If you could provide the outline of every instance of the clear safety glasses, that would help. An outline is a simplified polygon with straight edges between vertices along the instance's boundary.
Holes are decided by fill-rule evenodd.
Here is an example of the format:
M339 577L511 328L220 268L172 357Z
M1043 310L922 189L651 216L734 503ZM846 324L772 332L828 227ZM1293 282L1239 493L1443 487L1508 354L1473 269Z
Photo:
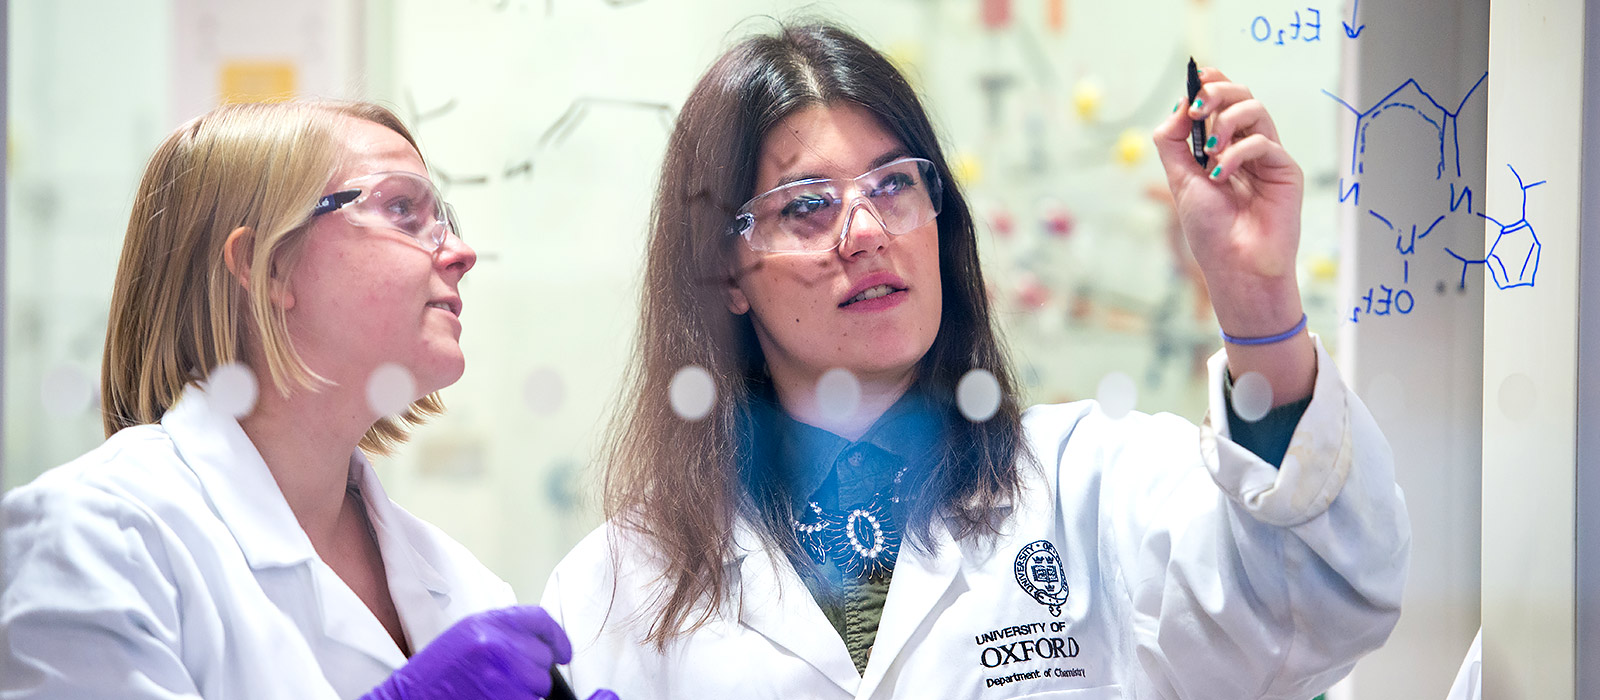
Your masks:
M752 250L769 253L830 251L844 243L856 208L865 208L891 235L903 235L935 219L940 212L943 187L932 162L919 158L901 158L852 179L810 179L782 185L755 197L741 207L729 227L729 234L742 236Z
M340 186L346 188L322 197L312 211L314 217L340 210L350 224L361 227L392 229L409 235L430 253L442 246L448 234L461 235L453 209L443 198L430 180L414 173L393 170L350 179Z

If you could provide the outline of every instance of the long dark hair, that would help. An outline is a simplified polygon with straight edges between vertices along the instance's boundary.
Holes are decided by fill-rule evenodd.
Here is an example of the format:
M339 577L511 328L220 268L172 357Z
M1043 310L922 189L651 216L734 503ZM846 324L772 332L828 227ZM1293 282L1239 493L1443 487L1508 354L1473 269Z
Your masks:
M736 209L753 194L762 139L783 119L805 108L850 103L867 109L912 155L932 161L945 185L937 224L944 305L938 335L919 364L914 388L935 404L945 424L934 464L904 492L906 532L911 545L931 549L933 521L944 517L956 538L995 531L991 511L1019 490L1019 461L1026 457L1013 375L994 328L978 259L973 220L918 97L900 72L883 56L850 32L828 24L803 24L743 40L720 57L697 84L683 106L668 145L653 210L635 354L625 379L625 403L608 431L605 509L613 524L647 538L659 550L664 574L648 637L659 646L704 624L729 593L736 574L723 566L731 552L735 518L750 520L770 548L797 554L787 485L751 454L749 435L752 405L768 378L750 319L727 310L734 237L725 233ZM709 416L692 422L676 415L668 404L669 385L679 369L693 365L709 371L717 395ZM961 416L955 405L956 383L974 367L990 371L1001 385L1001 407L990 420L974 423Z

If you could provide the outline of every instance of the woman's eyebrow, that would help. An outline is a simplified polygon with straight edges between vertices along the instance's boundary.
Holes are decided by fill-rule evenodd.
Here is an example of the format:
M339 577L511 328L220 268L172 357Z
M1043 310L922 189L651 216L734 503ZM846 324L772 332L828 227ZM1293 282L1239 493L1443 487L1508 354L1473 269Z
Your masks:
M797 182L828 179L828 177L819 173L809 172L802 172L783 176L769 189L773 189Z
M900 159L912 157L908 150L902 148L898 148L888 152L871 162L869 169L874 169Z
M830 179L827 175L816 172L800 172L781 176L772 187L767 189L773 189L796 182L815 180ZM899 159L910 157L909 152L903 148L897 148L887 152L871 161L867 170L872 170Z

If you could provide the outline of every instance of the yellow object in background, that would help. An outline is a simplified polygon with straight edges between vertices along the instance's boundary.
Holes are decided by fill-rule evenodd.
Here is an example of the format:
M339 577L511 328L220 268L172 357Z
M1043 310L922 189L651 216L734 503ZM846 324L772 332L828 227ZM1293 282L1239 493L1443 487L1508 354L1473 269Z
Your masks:
M885 53L890 62L902 71L908 73L915 73L917 68L921 65L924 53L922 43L914 41L898 41L886 48Z
M983 170L982 165L977 157L967 153L958 153L951 161L952 174L961 186L970 187L981 181Z
M921 92L925 89L926 85L921 69L922 61L924 57L923 45L919 42L913 41L900 41L891 45L885 50L885 54L889 61L904 74L907 80L916 91Z
M296 65L287 61L233 60L222 63L219 76L219 103L224 104L254 102L283 101L293 97L296 89Z
M1309 260L1308 270L1314 280L1330 283L1336 281L1338 270L1338 263L1335 258L1325 255L1316 255Z
M1149 136L1140 130L1131 128L1122 132L1113 148L1118 162L1125 166L1133 166L1145 157L1146 148L1149 144Z
M1073 96L1074 106L1079 117L1085 121L1092 121L1096 119L1100 108L1103 97L1102 91L1094 81L1087 79L1083 79L1078 82L1074 89Z

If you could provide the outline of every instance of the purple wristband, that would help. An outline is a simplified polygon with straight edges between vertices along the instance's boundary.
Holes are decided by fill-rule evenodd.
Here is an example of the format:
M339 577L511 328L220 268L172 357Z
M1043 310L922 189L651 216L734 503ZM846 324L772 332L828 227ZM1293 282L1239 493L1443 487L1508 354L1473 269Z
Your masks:
M1238 345L1267 345L1287 340L1301 333L1307 327L1308 317L1303 313L1302 317L1294 327L1289 330L1279 334L1261 337L1239 337L1230 335L1223 331L1219 331L1221 337L1226 343Z

